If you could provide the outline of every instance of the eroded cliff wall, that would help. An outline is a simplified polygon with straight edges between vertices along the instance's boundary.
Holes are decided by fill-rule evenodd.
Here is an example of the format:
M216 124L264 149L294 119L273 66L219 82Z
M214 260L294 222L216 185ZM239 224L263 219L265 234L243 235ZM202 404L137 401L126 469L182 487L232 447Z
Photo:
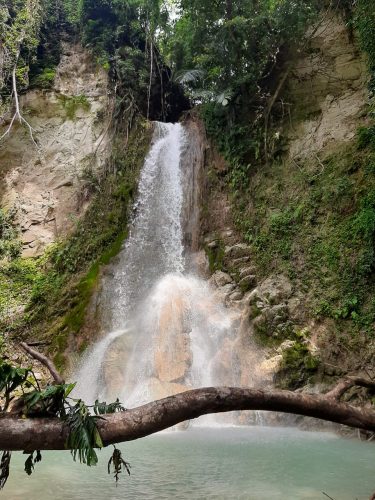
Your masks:
M65 236L74 229L77 220L83 213L87 205L88 198L84 185L87 180L101 173L108 158L108 125L110 102L108 91L108 78L106 72L94 62L92 56L79 44L64 42L62 46L61 60L57 68L53 85L50 90L31 90L21 97L21 110L33 129L34 144L26 127L16 122L9 134L0 143L1 206L7 210L16 212L16 220L22 232L22 255L27 258L41 255L47 245ZM2 132L9 124L5 123Z

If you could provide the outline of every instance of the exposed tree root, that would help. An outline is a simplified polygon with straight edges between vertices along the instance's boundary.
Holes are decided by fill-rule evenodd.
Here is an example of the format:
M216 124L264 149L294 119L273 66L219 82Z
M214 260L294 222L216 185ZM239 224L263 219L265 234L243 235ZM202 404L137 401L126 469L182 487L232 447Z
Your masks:
M16 74L16 64L12 71L12 84L13 90L12 94L14 99L15 111L8 127L4 133L0 137L0 142L8 135L9 135L13 127L14 123L17 119L21 124L25 124L29 131L31 139L34 145L38 148L38 146L34 138L33 134L34 130L27 120L22 116L20 109L19 98L17 89Z

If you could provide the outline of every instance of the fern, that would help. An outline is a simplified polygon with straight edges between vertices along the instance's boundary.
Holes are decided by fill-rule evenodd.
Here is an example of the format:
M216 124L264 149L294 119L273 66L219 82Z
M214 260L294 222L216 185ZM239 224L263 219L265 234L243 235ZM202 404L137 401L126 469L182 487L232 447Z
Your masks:
M126 411L126 410L121 404L117 398L116 401L113 403L100 402L96 400L93 408L94 410L95 415L100 415L118 412L121 411Z
M199 80L203 79L205 73L203 70L197 69L192 69L190 70L182 70L176 73L174 77L174 81L181 84L194 83L198 81Z

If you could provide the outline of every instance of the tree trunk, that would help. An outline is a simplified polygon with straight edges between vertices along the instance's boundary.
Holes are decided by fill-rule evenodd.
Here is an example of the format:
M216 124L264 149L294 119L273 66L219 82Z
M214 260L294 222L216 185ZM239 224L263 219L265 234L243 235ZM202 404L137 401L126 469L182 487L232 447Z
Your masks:
M288 391L270 391L231 387L212 387L188 391L172 396L123 412L104 416L104 420L97 422L104 445L138 439L170 427L186 420L193 419L205 414L244 410L262 410L283 412L313 417L365 430L375 431L375 411L357 408L345 403L340 403L333 397L296 393ZM64 449L68 432L62 421L56 418L15 418L3 416L0 420L0 450L52 450Z

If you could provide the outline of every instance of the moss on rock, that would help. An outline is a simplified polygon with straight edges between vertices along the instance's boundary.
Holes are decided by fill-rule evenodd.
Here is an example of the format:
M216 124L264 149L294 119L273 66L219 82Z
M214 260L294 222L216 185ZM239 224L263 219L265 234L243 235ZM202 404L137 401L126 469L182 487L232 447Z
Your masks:
M280 366L275 378L276 385L284 389L290 389L294 390L307 384L317 372L320 362L319 358L311 353L306 343L299 341L283 351Z

